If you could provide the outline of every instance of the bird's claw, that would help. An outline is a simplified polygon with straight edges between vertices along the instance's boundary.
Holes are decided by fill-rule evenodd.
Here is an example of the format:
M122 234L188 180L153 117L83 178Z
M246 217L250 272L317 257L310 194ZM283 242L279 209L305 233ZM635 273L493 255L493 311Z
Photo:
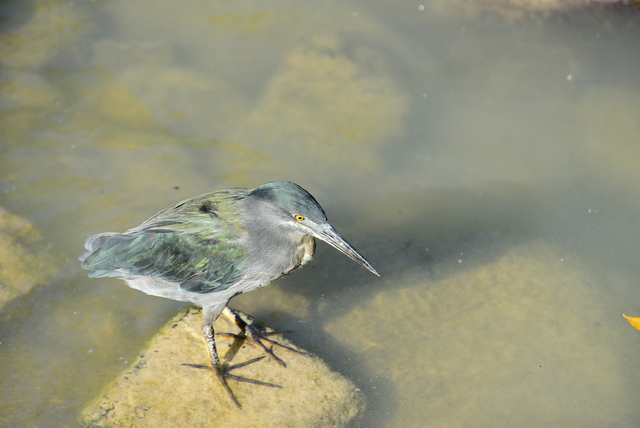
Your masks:
M273 360L284 367L286 367L286 363L273 352L273 347L304 356L310 356L310 354L303 352L277 342L268 338L270 336L282 334L285 331L274 331L268 332L252 323L248 323L233 310L229 310L230 314L225 311L225 315L233 321L242 331L242 335L230 333L216 333L220 336L242 340L256 347L263 352Z
M267 337L284 333L279 331L269 332L261 332L256 327L248 326L243 335L241 335L230 333L216 333L220 336L242 340L264 352L268 357L284 367L286 367L286 363L273 352L274 347L301 355L306 356L310 356L310 354L300 351L277 342Z
M220 367L216 367L205 365L185 363L181 365L195 368L214 371L225 389L234 403L238 408L242 408L242 407L229 385L227 381L229 379L237 381L274 388L283 388L279 385L274 384L231 374L230 372L254 363L264 358L265 357L261 356L244 362L229 366L225 365L221 365Z

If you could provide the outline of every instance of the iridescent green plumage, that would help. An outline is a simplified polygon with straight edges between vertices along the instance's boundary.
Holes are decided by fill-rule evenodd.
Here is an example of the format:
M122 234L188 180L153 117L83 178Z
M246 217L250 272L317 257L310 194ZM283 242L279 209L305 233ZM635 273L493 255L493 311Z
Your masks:
M211 193L187 200L160 212L137 227L123 234L114 234L104 241L99 249L85 259L82 266L91 271L90 277L137 275L153 277L179 285L182 290L204 293L224 290L234 284L240 276L247 262L246 251L241 239L247 233L233 204L246 195L246 190L240 189Z
M236 405L241 407L227 383L228 378L273 387L277 386L232 375L230 371L248 363L225 367L220 363L215 344L213 323L223 312L243 330L246 339L257 346L278 363L286 364L273 353L273 346L289 349L269 339L255 327L246 323L227 306L228 301L236 295L262 287L305 264L311 259L315 249L314 237L323 240L375 274L375 270L358 251L345 241L329 223L323 210L314 198L305 190L291 182L275 181L254 189L231 189L199 196L182 202L155 215L138 226L124 233L103 233L89 237L84 245L88 251L81 256L82 267L89 270L91 277L116 277L125 280L129 286L152 295L195 304L203 308L204 325L203 334L214 370Z

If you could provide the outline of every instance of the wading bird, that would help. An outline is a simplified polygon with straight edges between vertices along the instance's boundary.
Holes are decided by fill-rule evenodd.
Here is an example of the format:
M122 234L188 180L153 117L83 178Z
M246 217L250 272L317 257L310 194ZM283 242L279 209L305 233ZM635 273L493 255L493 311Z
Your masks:
M254 189L236 188L214 192L188 199L158 213L138 226L123 233L104 233L91 236L85 242L86 252L80 257L82 267L90 271L89 277L114 277L123 279L131 287L152 295L193 304L203 308L203 334L213 367L188 364L193 367L213 369L236 406L241 407L226 380L229 379L274 387L279 386L234 375L230 371L254 362L264 357L231 366L221 365L216 348L213 324L222 312L241 328L245 338L280 364L285 365L273 352L271 345L292 350L271 340L258 328L246 322L226 305L232 297L267 285L310 261L315 250L315 237L326 242L373 273L379 275L372 265L330 225L323 209L309 193L295 183L284 181L274 181Z

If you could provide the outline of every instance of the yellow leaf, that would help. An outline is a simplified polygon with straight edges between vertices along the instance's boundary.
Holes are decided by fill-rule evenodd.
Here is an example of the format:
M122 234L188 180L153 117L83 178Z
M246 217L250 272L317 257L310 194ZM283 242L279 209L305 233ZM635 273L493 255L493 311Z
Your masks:
M640 330L640 317L630 317L624 314L622 314L624 318L626 318L634 328Z

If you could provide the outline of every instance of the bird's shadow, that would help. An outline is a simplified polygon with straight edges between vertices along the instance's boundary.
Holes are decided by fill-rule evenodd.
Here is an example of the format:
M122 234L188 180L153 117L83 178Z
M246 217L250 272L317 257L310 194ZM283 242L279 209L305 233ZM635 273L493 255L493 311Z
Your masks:
M320 315L313 313L305 320L284 314L278 314L276 319L268 314L258 312L256 318L273 328L283 327L288 330L282 334L298 347L316 355L324 361L332 370L348 377L364 395L367 403L365 413L361 419L354 422L354 426L387 426L393 415L386 410L396 408L398 397L393 383L390 379L379 376L376 371L360 358L349 345L326 331L322 323L308 322L309 319L319 319ZM276 350L286 363L289 353ZM235 354L231 355L229 351L225 356L225 360L231 360ZM240 339L239 347L243 346ZM296 326L292 330L290 326Z

